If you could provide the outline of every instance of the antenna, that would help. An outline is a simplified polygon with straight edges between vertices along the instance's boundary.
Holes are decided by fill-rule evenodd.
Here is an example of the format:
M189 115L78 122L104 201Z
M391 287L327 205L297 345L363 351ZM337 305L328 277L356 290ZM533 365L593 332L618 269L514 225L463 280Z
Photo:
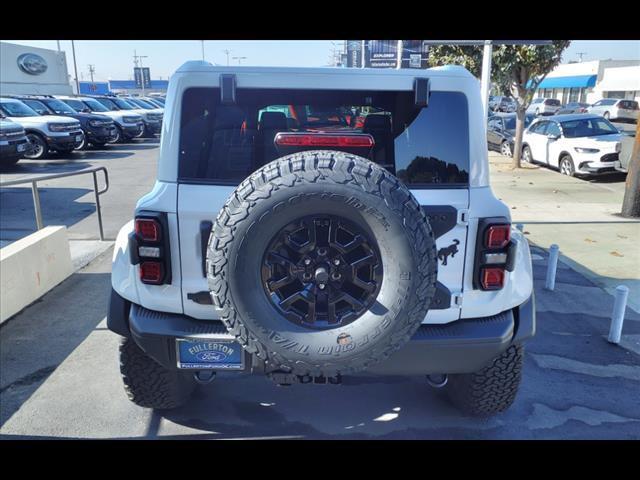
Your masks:
M579 56L579 60L577 61L582 62L583 58L583 56L587 54L587 52L577 52L576 55Z

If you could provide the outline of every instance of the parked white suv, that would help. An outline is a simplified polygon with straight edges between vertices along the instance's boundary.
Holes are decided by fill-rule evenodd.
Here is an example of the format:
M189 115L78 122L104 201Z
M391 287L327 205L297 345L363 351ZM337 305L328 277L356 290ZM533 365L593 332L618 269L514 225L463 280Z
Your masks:
M142 116L134 112L120 111L111 111L95 99L90 97L77 97L57 96L55 97L66 103L77 111L87 113L98 113L109 117L114 120L116 127L116 138L111 142L115 143L127 141L141 136L144 131L144 124Z
M586 109L588 113L600 115L607 119L616 120L626 120L637 121L639 116L640 110L639 105L637 101L620 99L606 98L598 101Z
M216 372L267 375L277 383L340 383L343 376L365 371L380 375L427 375L431 385L445 388L456 405L470 414L489 415L504 410L514 401L522 373L523 342L535 333L532 267L527 239L511 225L510 210L490 189L484 115L478 82L466 69L456 66L419 70L221 67L198 61L185 63L170 79L155 187L137 202L134 219L120 230L114 248L108 328L121 335L120 364L126 391L133 402L143 407L172 408L185 403L197 384L212 381Z
M578 174L588 175L592 174L611 173L620 169L619 155L621 148L621 136L618 130L607 120L600 116L588 114L569 114L555 116L551 119L539 119L533 122L523 134L523 162L539 162L559 169L561 173L572 176Z
M555 115L562 106L560 101L556 99L544 98L539 97L534 99L533 99L526 111L526 113L532 113L537 116L542 115Z
M84 135L79 121L66 117L53 115L42 116L21 101L11 98L1 97L0 102L0 109L6 118L19 124L25 129L27 138L31 147L25 152L24 157L30 159L40 159L45 157L50 150L66 153L70 153L84 141Z

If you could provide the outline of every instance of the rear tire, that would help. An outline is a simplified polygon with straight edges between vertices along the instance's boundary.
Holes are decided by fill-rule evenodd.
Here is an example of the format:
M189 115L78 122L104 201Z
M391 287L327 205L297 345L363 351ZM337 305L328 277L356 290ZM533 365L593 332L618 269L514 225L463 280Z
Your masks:
M144 353L132 339L126 337L120 345L120 369L128 398L138 406L157 409L170 409L178 407L187 402L196 386L195 382L188 373L166 369Z
M445 389L452 403L464 413L474 416L490 416L506 410L513 404L521 381L524 352L524 347L520 345L512 345L507 350L497 357L488 365L479 371L469 374L450 375Z
M610 114L607 110L605 113L604 111L603 118L605 118L607 120L611 119L610 118Z
M523 148L522 155L522 161L526 163L530 163L530 164L534 163L532 156L532 154L529 146L525 145Z

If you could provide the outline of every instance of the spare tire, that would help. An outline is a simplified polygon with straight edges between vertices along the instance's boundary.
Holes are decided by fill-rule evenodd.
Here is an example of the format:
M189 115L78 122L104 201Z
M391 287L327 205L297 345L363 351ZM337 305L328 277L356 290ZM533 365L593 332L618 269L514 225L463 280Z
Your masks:
M437 268L435 240L429 223L419 204L404 184L383 168L361 157L335 151L319 150L292 154L271 162L255 172L238 186L219 213L210 236L207 254L208 281L214 304L222 310L221 320L244 348L264 361L266 370L305 376L332 376L360 371L386 358L409 340L425 317L435 291Z

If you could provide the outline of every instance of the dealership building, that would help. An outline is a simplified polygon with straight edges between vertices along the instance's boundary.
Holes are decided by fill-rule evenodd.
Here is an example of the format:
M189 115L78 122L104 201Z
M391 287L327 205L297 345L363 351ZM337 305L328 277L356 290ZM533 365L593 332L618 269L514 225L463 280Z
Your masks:
M553 98L558 99L564 104L571 102L582 102L591 104L603 98L616 98L640 101L640 60L597 60L591 61L562 64L555 68L540 84L536 92L536 97Z
M69 95L73 93L67 68L66 54L60 51L24 46L0 41L0 95L38 94Z

